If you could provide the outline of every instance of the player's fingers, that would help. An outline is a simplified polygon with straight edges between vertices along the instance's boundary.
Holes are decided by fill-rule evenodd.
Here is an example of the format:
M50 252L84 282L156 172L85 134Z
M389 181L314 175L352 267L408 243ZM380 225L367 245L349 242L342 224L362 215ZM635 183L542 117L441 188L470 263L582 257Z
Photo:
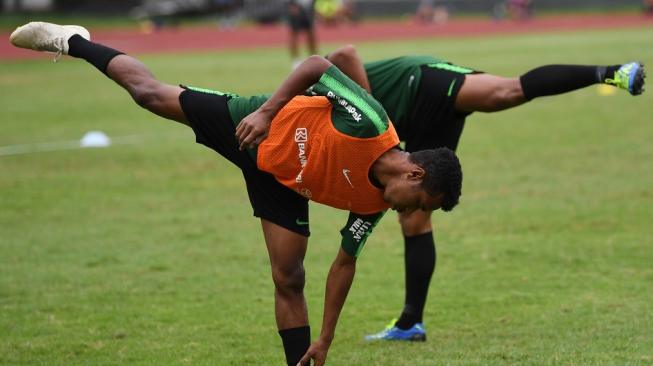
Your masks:
M241 142L239 148L241 150L243 150L248 147L251 141L251 139L247 135Z
M241 121L241 122L237 127L236 132L237 136L239 136L241 140L245 136L253 129L252 125L247 118L245 120Z
M308 365L310 361L311 357L309 353L307 352L300 360L297 364L297 366L299 366Z
M245 126L237 135L238 141L242 144L251 134L251 126Z
M247 145L251 142L250 133L244 133L239 139L239 149L242 150L247 147Z
M242 141L243 137L247 134L247 127L244 123L240 123L236 131L236 135L239 141Z
M260 137L261 134L251 129L243 139L241 145L241 150L244 148L251 148L255 147L258 143L256 142Z
M242 121L236 126L235 133L236 131L236 136L240 136L240 134L241 134L245 124L244 121Z

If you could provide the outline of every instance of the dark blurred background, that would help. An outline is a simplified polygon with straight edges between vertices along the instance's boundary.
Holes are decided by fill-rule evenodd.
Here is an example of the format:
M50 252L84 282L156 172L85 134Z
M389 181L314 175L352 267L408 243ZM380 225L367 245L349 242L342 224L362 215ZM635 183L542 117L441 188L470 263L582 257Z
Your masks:
M109 14L113 15L130 14L138 15L139 11L184 14L201 14L225 12L238 10L252 15L256 17L280 17L284 10L284 0L129 0L1 0L3 13L19 12L30 12L51 11L82 14ZM569 10L612 10L618 8L636 8L642 6L643 0L530 0L530 6L534 11ZM423 0L356 0L347 2L354 6L359 16L388 16L408 14L415 11ZM495 0L453 0L441 1L435 0L425 2L448 7L449 11L457 13L490 13L505 1Z

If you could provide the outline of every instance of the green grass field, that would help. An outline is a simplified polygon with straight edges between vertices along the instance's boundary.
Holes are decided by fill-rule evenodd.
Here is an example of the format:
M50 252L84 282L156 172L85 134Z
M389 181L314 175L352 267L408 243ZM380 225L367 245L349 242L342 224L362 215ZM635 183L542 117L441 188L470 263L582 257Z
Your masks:
M151 115L135 106L126 94L83 61L66 59L55 65L45 55L44 59L0 64L0 146L77 139L88 130L102 130L114 137L136 135L143 143L106 148L0 156L0 365L280 365L284 362L273 314L273 287L259 223L252 216L239 171L194 141L191 130ZM594 86L568 95L542 99L503 113L471 115L459 149L465 176L461 205L450 214L434 213L439 259L425 314L429 340L423 344L364 343L364 334L379 330L400 311L403 301L403 245L395 214L387 214L359 259L357 277L342 314L328 362L337 365L653 365L653 126L651 122L652 93L634 98L623 92L601 97ZM653 62L653 28L623 31L585 32L487 38L358 44L366 60L412 53L439 55L459 64L502 75L518 75L538 65L552 63L612 64L633 59ZM162 80L248 94L271 91L288 72L289 62L284 48L252 51L141 57ZM306 262L308 299L314 337L320 328L325 276L339 245L339 232L347 213L312 204L312 236ZM323 52L337 45L323 45Z

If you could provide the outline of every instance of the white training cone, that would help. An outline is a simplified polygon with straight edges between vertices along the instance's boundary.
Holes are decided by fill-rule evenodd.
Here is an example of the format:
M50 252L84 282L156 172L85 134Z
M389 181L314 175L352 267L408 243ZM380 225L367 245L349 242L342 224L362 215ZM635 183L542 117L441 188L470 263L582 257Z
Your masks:
M111 140L104 132L100 131L89 131L84 135L80 141L80 146L84 148L92 148L107 147L111 145Z

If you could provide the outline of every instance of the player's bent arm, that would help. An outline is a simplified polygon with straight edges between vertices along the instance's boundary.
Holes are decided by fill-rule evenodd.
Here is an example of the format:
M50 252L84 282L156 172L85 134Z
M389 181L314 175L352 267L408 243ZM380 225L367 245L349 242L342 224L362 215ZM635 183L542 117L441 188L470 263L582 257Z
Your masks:
M268 129L271 122L276 115L292 98L303 93L311 86L319 81L322 75L332 64L328 60L321 56L314 55L307 59L295 69L267 101L256 110L241 121L236 130L236 135L240 143L240 148L253 148L259 144L267 135Z
M316 366L324 364L327 356L328 350L335 335L335 330L340 313L344 304L355 275L356 258L348 254L341 248L330 269L327 279L325 294L325 301L322 327L319 338L312 344L300 362L301 365L307 365L310 359L314 360Z
M352 45L347 45L336 50L327 55L327 59L337 67L345 74L368 92L371 93L371 87L363 63L354 46Z

